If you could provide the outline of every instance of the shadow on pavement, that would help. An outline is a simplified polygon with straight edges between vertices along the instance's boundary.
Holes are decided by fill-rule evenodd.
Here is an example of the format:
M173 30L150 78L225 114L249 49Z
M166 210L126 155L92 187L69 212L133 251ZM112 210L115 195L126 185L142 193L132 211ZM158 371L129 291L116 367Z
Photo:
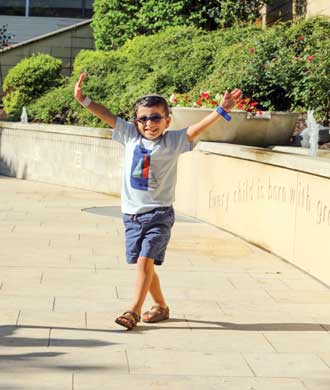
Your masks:
M147 326L138 326L137 330L145 331L145 330L168 329L181 329L185 330L189 329L194 330L215 330L224 331L228 330L235 331L292 331L296 332L299 331L305 332L306 331L327 331L327 328L330 328L330 324L304 323L256 323L242 324L226 322L196 320L192 320L185 318L173 318L161 323L163 324L169 324L179 322L188 323L189 327L163 326L155 326L151 325ZM209 326L194 326L190 324L200 324L211 325Z
M94 207L82 209L82 211L102 216L104 216L116 218L122 218L122 215L120 206L110 206L106 207ZM176 215L176 219L175 217L176 222L198 223L200 223L200 221L191 217L179 215Z
M43 326L23 326L5 325L0 327L0 346L9 347L44 347L48 346L55 347L90 348L108 346L118 344L94 339L79 339L47 338L41 338L17 337L13 336L18 329L44 329L61 330L84 331L91 331L106 332L106 330L98 329L100 330L61 327Z

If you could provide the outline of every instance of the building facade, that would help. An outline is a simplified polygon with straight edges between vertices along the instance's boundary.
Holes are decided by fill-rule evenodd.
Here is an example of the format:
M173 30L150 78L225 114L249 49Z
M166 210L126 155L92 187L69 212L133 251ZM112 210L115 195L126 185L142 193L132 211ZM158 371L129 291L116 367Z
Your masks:
M320 15L330 15L330 2L327 0L273 0L271 4L264 6L263 15L263 24L268 26L280 20L282 21L286 21L298 18L305 17Z
M29 16L57 17L72 18L91 18L92 14L92 10L93 0L0 0L0 15Z

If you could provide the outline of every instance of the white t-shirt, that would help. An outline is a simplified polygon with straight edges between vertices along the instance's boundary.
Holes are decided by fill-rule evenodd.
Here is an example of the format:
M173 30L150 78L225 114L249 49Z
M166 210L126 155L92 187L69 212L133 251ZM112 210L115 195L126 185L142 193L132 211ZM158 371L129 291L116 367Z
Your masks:
M137 214L146 212L158 207L164 207L171 206L175 199L175 188L177 177L177 166L179 155L185 152L191 151L195 145L193 142L189 142L187 136L187 128L181 130L165 132L162 136L155 140L150 140L143 137L138 131L133 123L124 120L118 117L116 122L116 126L113 131L112 140L119 142L125 146L125 157L124 172L122 186L122 212L128 214Z

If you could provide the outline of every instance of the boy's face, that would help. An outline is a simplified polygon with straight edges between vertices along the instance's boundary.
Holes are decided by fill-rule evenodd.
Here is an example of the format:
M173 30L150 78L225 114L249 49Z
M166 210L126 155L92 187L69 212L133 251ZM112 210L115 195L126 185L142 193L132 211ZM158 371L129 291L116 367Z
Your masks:
M137 111L135 123L136 123L138 130L144 137L151 140L159 138L169 126L171 118L166 115L162 106L158 106L146 107L140 106Z

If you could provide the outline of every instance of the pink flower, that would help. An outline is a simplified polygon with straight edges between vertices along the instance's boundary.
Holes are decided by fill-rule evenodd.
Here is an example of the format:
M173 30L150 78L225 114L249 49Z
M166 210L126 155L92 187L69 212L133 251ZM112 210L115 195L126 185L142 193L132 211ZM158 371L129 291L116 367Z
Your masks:
M307 58L308 61L312 61L314 58L314 56L312 55L308 55Z
M251 54L255 53L255 48L251 47L250 49L249 47L249 51Z

